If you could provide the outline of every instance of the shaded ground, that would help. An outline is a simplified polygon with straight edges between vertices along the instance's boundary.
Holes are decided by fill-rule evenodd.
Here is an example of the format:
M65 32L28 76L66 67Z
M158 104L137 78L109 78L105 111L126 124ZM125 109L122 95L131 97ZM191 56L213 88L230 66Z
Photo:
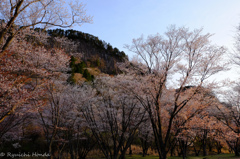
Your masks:
M199 157L193 156L188 156L187 159L240 159L240 157L233 156L235 155L233 154L221 154L219 155L214 155L204 156L206 157L202 156L197 156ZM150 156L143 157L140 155L126 155L126 159L159 159L159 157L158 156L148 155ZM103 156L99 157L101 156L88 156L87 159L104 159L104 157ZM168 159L182 159L182 157L168 157ZM27 157L29 158L24 157L26 158L20 158L23 159L36 159L38 158ZM40 159L44 159L46 158L42 158Z
M240 157L233 156L235 155L233 154L222 154L218 155L211 155L207 156L203 157L205 156L192 157L190 156L186 158L188 159L240 159ZM182 159L182 157L170 157L167 159Z
M199 157L193 156L188 156L187 159L240 159L240 157L233 156L235 155L233 154L221 154L219 155L214 155L204 156L206 157L202 156L197 156ZM151 155L144 157L143 157L140 155L126 155L126 159L160 159L158 158L160 157ZM87 157L87 159L103 159L103 157L99 157L96 156L92 157ZM182 157L168 157L168 159L182 159Z

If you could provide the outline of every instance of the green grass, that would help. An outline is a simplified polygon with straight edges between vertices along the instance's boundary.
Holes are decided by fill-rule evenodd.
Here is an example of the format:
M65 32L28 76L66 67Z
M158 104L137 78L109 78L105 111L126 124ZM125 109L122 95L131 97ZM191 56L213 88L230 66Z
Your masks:
M188 156L187 159L240 159L240 157L235 157L234 154L221 154L219 155L214 155L204 156L206 157L202 156ZM142 157L142 155L126 155L126 159L159 159L159 157L158 156L154 156L150 155L145 157ZM104 159L104 157L94 156L96 157L91 156L93 157L86 157L89 159ZM168 157L168 159L182 159L182 157ZM21 158L24 159L36 159L34 158Z
M154 156L150 155L145 157L142 157L142 155L133 155L129 156L131 155L126 155L126 159L159 159L159 157L158 156Z
M188 156L187 159L240 159L240 157L235 157L234 154L219 154L221 155L216 155L202 156ZM182 159L182 157L170 157L167 159Z
M234 154L219 154L221 155L217 155L201 156L188 156L187 159L240 159L240 157L235 157ZM157 156L150 156L152 155L144 157L143 157L140 155L130 155L132 156L126 155L126 159L159 159L159 157ZM182 159L182 157L168 157L168 159Z
M235 157L234 154L219 154L221 155L217 155L201 156L187 156L187 159L240 159L240 157ZM142 155L126 155L126 159L160 159L158 158L160 157L151 155L144 157L142 157ZM94 156L96 157L89 157L89 159L102 159L105 157L98 157ZM168 159L182 159L182 157L168 157Z

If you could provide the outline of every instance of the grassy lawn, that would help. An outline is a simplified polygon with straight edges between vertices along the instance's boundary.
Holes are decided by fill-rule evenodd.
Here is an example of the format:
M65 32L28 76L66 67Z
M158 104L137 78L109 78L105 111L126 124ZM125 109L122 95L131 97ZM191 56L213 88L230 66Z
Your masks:
M187 159L240 159L240 157L235 157L234 154L221 154L219 155L211 155L203 157L204 156L197 156L199 157L194 156L190 157L192 156L187 157ZM144 157L143 157L140 155L130 155L132 156L126 155L126 159L159 159L159 157L157 156L150 156L152 155ZM168 157L168 159L182 159L182 157Z
M188 156L190 157L187 157L187 159L240 159L240 157L235 157L234 154L221 154L219 155L215 155L203 156L205 157L201 156L199 156L195 157L197 156L192 157ZM182 157L170 157L167 159L182 159Z
M234 154L222 154L218 155L211 155L203 157L204 156L188 156L187 159L240 159L240 157L235 157ZM144 157L143 157L140 155L126 155L126 159L160 159L158 158L160 157L151 155ZM102 157L96 156L90 156L86 158L89 159L104 159L103 155ZM182 159L182 157L168 157L168 159ZM27 157L29 158L20 158L23 159L36 159L38 158L33 158L29 157L31 158ZM46 158L41 158L44 159Z
M158 156L154 156L150 155L145 157L142 157L142 155L130 155L132 156L126 155L126 159L159 159L159 157Z

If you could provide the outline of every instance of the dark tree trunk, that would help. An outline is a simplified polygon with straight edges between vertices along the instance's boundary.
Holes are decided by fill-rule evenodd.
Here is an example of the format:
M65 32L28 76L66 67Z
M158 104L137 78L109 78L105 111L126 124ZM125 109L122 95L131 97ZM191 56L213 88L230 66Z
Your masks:
M239 142L238 138L237 141L234 146L234 150L235 156L240 156L239 151L239 147L238 140Z
M209 152L212 152L213 145L214 141L212 140L208 140L207 143L209 150Z
M163 152L160 157L160 159L167 159L167 157L165 156L167 156L165 152Z
M207 130L204 129L204 132L202 141L203 155L203 156L207 156L207 141L206 143L207 139L207 132L208 134Z
M181 150L182 158L185 159L186 159L187 153L187 141L181 140L180 139L179 143Z
M130 144L129 151L129 155L132 155L132 151L131 146Z
M236 156L240 156L239 151L238 150L234 148L235 157Z
M160 154L159 152L160 156L159 154L159 159L167 159L167 151L163 150L161 150Z
M142 149L142 155L144 158L147 154L148 148L149 150L149 145L147 140L143 139L141 139Z
M176 145L175 143L171 148L170 151L170 155L173 156L175 155L175 151Z
M197 150L195 145L193 145L194 150L195 154L195 156L199 156L199 154L201 150L202 147L201 146L199 150Z
M221 152L222 146L220 142L216 141L216 145L217 153L220 154Z
M71 159L75 159L73 148L73 144L71 139L70 142L70 153Z
M207 156L206 144L203 142L203 156Z

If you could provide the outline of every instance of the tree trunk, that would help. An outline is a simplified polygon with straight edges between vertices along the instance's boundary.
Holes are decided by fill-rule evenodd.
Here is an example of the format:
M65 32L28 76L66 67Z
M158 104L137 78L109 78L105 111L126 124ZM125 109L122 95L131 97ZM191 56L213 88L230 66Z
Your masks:
M166 151L162 151L160 155L159 154L159 159L167 159L167 152Z
M221 152L222 147L221 149L221 147L217 147L217 154L220 154Z
M53 158L52 147L52 140L49 145L49 151L50 157L49 155L48 159L52 159Z
M141 139L142 147L142 155L144 158L147 154L148 148L149 147L147 141L143 139Z
M208 140L207 143L209 150L209 152L212 152L213 146L214 141L212 140Z
M216 143L217 153L220 154L221 152L222 146L220 142L216 141Z
M238 149L238 148L237 144L234 148L234 150L235 156L240 156Z
M204 142L203 145L203 156L207 156L206 144Z
M125 157L126 152L121 152L121 154L119 158L120 159L126 159L126 155Z
M181 140L180 143L182 154L182 158L185 159L186 159L187 151L187 141Z
M132 155L132 151L131 146L130 144L129 151L129 155Z
M5 44L3 45L2 50L3 51L7 50L14 38L13 34L12 36L8 37L8 39L7 39Z
M173 156L175 155L175 151L176 145L175 143L171 148L170 151L170 155Z
M206 140L207 142L207 130L204 129L204 133L202 142L203 152L203 156L207 156L207 150L206 149L207 145Z
M238 151L237 150L235 151L234 149L235 155L236 156L240 156Z
M201 145L199 150L197 150L194 144L193 146L195 154L195 156L199 156L199 154L201 150L202 146L201 148Z
M70 140L69 144L70 142L70 153L71 159L75 159L74 155L73 146L72 140Z

